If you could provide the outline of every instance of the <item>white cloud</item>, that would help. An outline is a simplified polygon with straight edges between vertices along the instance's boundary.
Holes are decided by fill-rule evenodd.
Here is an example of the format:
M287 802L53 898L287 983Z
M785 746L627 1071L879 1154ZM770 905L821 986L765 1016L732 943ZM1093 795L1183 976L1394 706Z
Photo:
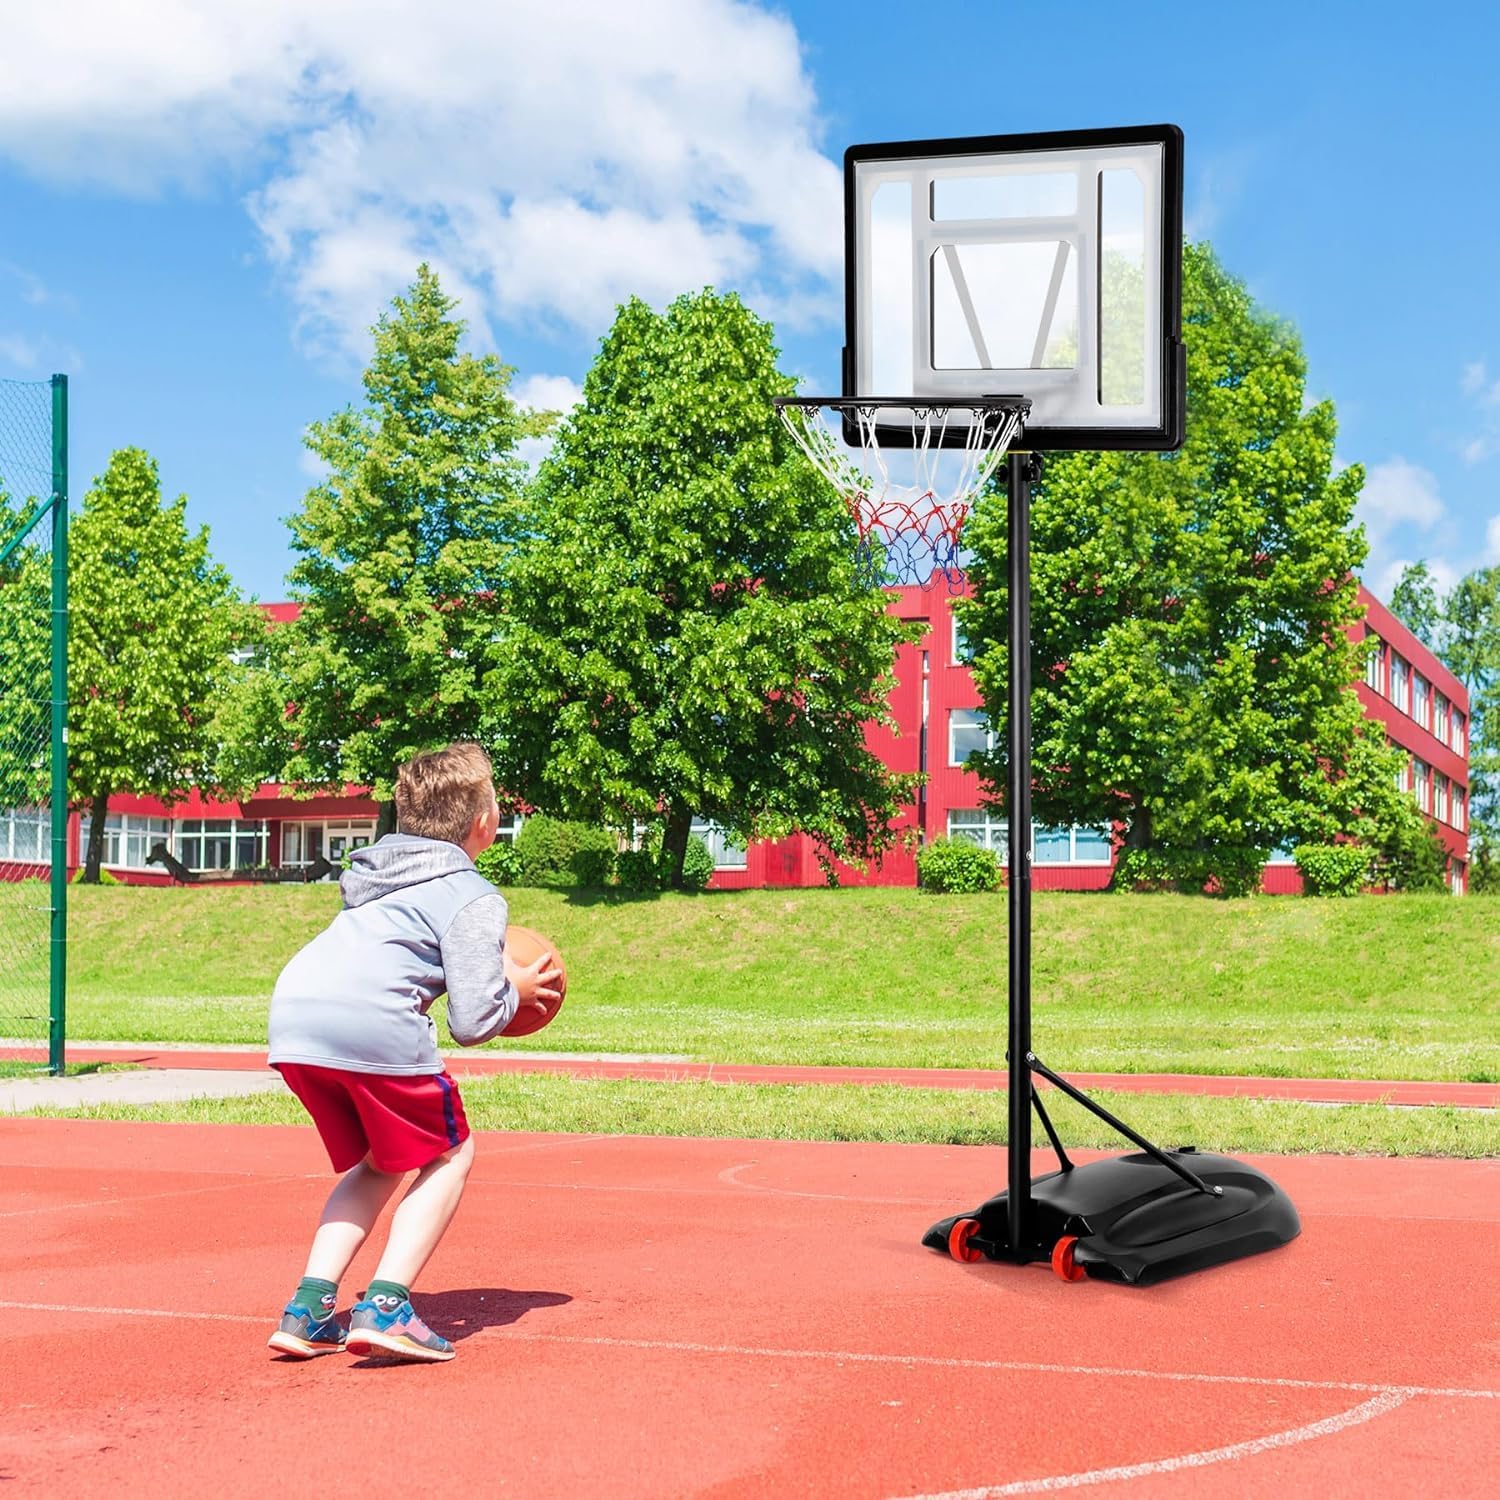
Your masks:
M1479 431L1461 443L1460 451L1465 463L1472 466L1482 462L1500 452L1500 378L1492 378L1486 362L1481 360L1469 363L1464 367L1460 380L1461 389L1473 408Z
M748 0L645 0L613 8L588 0L521 0L481 7L464 0L401 0L378 6L347 0L77 0L65 7L28 6L7 22L7 65L29 85L0 94L0 153L47 177L145 193L230 179L240 185L269 257L288 279L308 344L364 354L369 324L422 258L433 262L477 329L502 319L597 330L624 296L659 301L706 284L757 286L795 306L813 297L833 320L842 241L839 169L818 150L815 101L791 21Z
M1362 572L1377 596L1387 600L1403 568L1415 558L1425 558L1435 575L1443 578L1448 587L1456 575L1451 567L1433 554L1446 540L1446 507L1439 494L1438 480L1430 471L1397 455L1386 462L1369 466L1356 508L1356 520L1364 525L1370 552Z
M23 371L32 371L38 369L41 363L39 345L22 335L0 333L0 365L7 365Z
M1445 507L1438 493L1438 481L1431 471L1399 457L1370 466L1357 505L1357 519L1363 522L1372 547L1378 542L1384 543L1398 528L1411 527L1423 532L1430 532L1444 516Z
M565 414L582 399L582 387L568 376L534 374L518 380L512 385L509 394L519 405L535 410L555 411Z

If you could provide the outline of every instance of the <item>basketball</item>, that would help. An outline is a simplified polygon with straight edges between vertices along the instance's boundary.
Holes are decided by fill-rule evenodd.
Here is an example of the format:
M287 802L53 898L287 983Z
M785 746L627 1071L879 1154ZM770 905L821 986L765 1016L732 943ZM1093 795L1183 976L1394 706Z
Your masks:
M562 959L555 946L541 934L529 928L512 924L508 929L505 946L513 962L520 967L529 966L546 953L550 955L552 963L561 973L555 985L559 993L555 1001L547 1002L549 1009L544 1013L523 1004L501 1034L508 1037L517 1037L531 1034L550 1024L561 1008L566 990L566 972Z

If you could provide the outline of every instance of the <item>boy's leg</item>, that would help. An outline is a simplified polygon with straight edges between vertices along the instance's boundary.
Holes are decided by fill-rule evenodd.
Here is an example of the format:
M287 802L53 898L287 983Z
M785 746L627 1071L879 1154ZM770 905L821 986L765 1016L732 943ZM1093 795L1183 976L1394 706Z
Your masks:
M452 1219L462 1197L474 1155L473 1139L469 1136L461 1145L436 1159L421 1170L397 1206L374 1279L410 1287L427 1262Z
M366 1158L343 1175L326 1201L303 1277L268 1344L272 1349L298 1359L341 1350L345 1345L345 1333L334 1314L337 1285L404 1175L379 1172Z
M473 1157L473 1138L467 1139L423 1168L404 1195L393 1216L387 1243L366 1296L352 1308L347 1348L352 1352L385 1354L409 1360L432 1361L451 1359L455 1352L452 1344L432 1331L416 1313L409 1300L410 1285L423 1268L452 1219L464 1190Z
M308 1258L304 1276L339 1283L405 1174L379 1172L367 1157L341 1178L332 1191L324 1207Z

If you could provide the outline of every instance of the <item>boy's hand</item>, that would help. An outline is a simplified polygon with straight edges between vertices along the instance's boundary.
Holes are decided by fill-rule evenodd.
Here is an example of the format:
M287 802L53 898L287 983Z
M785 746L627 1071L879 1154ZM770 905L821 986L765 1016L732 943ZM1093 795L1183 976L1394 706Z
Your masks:
M504 967L506 976L517 989L519 1000L518 1008L529 1008L547 1014L562 996L556 984L562 973L555 965L551 954L544 954L528 966L516 965L508 951L504 954Z

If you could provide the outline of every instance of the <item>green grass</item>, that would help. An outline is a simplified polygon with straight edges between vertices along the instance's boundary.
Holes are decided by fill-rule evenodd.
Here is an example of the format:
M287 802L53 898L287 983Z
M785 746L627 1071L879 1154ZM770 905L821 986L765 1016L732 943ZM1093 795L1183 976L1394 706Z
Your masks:
M532 1075L463 1080L462 1089L471 1126L488 1130L853 1141L881 1141L1000 1146L1005 1140L1006 1110L1001 1093L875 1086L777 1086L584 1080ZM1097 1101L1157 1142L1233 1152L1416 1155L1479 1158L1500 1153L1500 1120L1490 1111L1362 1105L1327 1107L1294 1102L1099 1093ZM306 1126L306 1116L288 1092L143 1106L104 1105L65 1112L72 1118ZM1046 1105L1069 1148L1132 1149L1095 1117L1065 1098L1049 1092ZM1033 1143L1046 1145L1039 1125Z
M1442 896L1239 900L1039 893L1035 899L1033 1038L1039 1055L1061 1071L1172 1072L1493 1081L1500 1077L1500 904ZM747 891L633 898L521 889L509 893L513 919L551 934L568 962L570 990L560 1021L512 1050L663 1053L724 1062L960 1067L1000 1065L1006 1045L1006 897L929 897L907 889ZM90 1040L262 1043L268 998L279 967L337 911L333 885L192 890L136 887L76 888L71 892L69 1035Z

